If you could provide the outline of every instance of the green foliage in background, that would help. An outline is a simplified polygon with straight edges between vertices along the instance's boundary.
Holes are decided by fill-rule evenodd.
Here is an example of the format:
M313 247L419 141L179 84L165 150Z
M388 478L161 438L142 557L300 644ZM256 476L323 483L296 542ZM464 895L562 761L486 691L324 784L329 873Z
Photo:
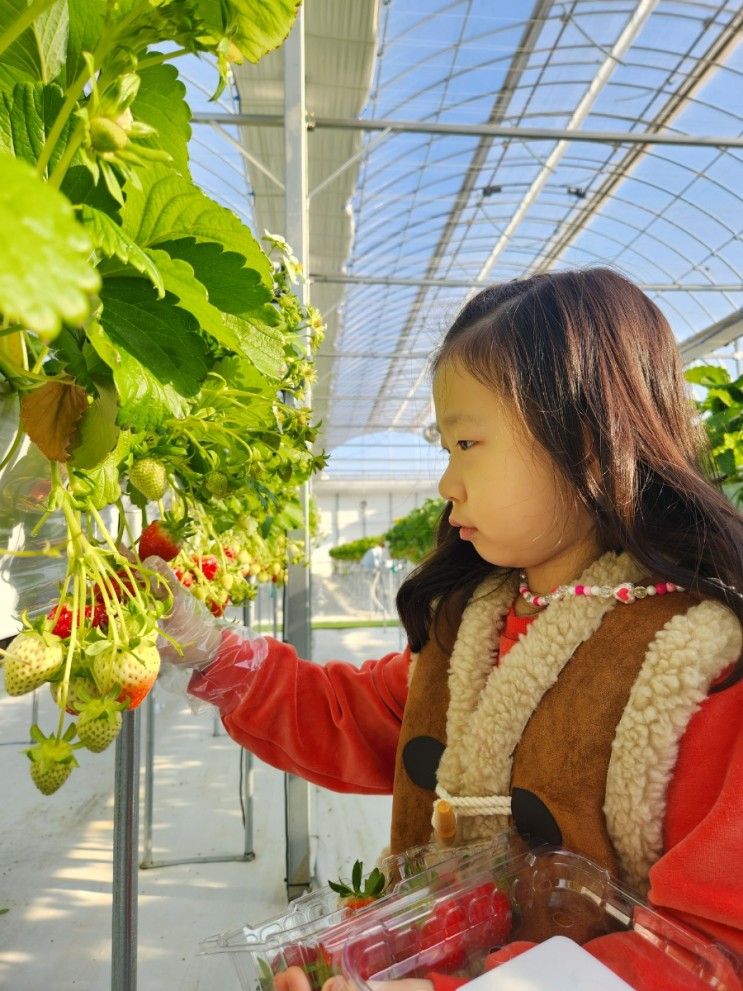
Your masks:
M705 396L696 402L708 435L718 479L728 497L739 509L743 509L743 375L733 381L727 369L720 366L705 365L691 368L686 373L687 381L706 390Z
M437 524L445 506L445 500L429 498L422 505L396 521L394 526L384 535L392 558L418 563L434 547Z
M380 535L362 538L342 544L330 549L329 555L332 559L348 561L360 561L363 557L367 550L375 546L384 544L384 535Z

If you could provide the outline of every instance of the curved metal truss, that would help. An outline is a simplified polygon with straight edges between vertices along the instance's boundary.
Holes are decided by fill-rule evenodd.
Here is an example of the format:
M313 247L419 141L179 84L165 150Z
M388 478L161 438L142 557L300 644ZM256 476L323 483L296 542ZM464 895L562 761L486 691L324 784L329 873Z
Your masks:
M314 297L331 317L316 398L325 423L324 444L332 449L350 438L392 430L419 433L432 416L425 361L469 290L491 282L556 268L600 264L613 266L643 286L668 317L690 360L713 352L740 364L741 308L743 301L741 94L743 87L742 13L738 0L518 0L504 5L485 0L356 1L351 15L342 0L315 0L307 5L308 109L318 124L309 137L310 172L323 212L310 213L310 260ZM236 75L241 108L255 117L239 130L242 155L234 173L247 168L258 223L282 194L280 162L270 156L269 128L259 126L261 114L277 114L277 92L262 92L251 66ZM326 94L339 71L348 85L355 44L368 55L370 39L376 47L368 97L361 113L350 113ZM344 211L351 196L345 256L323 249L329 210ZM350 117L365 122L366 133L342 127ZM697 146L670 143L672 135L699 138ZM595 141L573 140L580 132L596 134ZM339 133L347 143L342 151L332 143ZM369 64L354 82L369 81ZM446 124L456 133L432 133ZM343 50L344 30L354 37ZM321 36L333 24L333 40Z

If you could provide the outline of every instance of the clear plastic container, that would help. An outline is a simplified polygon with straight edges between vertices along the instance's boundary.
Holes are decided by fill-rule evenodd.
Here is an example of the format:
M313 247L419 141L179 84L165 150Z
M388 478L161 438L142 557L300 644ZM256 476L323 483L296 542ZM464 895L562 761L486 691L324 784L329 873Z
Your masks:
M342 971L359 991L371 991L374 981L426 976L433 972L472 978L509 957L509 943L514 950L560 935L584 945L632 986L652 989L742 991L743 967L729 951L654 911L593 862L578 855L555 849L527 852L508 861L483 869L481 860L431 882L426 888L385 903L361 925L347 931L341 956Z
M247 923L206 938L199 944L202 954L230 953L243 991L272 991L272 975L298 963L314 978L311 984L321 986L322 980L341 972L341 957L347 934L351 928L376 915L384 905L404 899L440 880L490 868L495 864L502 864L514 856L514 844L519 842L512 832L500 834L495 840L458 848L441 847L432 844L413 848L402 854L386 857L379 865L386 878L385 894L370 906L352 911L340 905L338 895L327 886L304 895L292 902L286 912L256 925Z

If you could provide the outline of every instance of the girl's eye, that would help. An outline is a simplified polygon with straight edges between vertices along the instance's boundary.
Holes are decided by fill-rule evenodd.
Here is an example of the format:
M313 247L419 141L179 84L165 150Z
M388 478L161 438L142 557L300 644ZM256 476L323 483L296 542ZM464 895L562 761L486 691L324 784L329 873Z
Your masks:
M456 442L458 448L463 451L469 450L472 445L476 442L468 440L461 440Z

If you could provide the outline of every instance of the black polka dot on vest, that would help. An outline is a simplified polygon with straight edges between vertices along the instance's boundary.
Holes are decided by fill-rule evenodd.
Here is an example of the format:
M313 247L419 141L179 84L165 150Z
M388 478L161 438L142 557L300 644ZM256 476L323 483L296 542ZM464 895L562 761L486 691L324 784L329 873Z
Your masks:
M562 836L561 831L554 817L544 802L529 790L518 788L513 788L511 798L511 812L515 828L521 837L528 843L533 846L543 843L558 846L562 845Z
M404 746L402 758L404 767L411 781L420 787L429 790L434 790L436 786L436 774L438 766L445 748L444 744L430 736L419 736L412 739Z

